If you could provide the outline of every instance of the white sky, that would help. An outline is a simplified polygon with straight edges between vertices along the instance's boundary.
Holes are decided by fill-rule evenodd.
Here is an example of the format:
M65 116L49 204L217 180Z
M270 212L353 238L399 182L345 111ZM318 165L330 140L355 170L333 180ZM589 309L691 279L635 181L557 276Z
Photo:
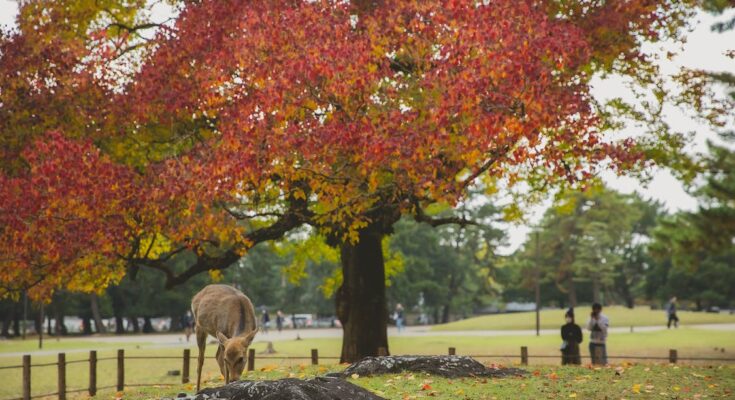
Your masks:
M710 27L714 22L732 18L735 14L735 9L722 16L713 16L703 13L696 17L698 21L685 44L668 43L664 47L668 50L675 51L679 54L670 61L663 57L659 64L663 73L672 74L682 67L696 68L714 71L735 71L735 60L725 57L725 51L735 49L735 30L722 34L710 31ZM666 170L659 170L653 173L653 179L645 186L635 179L617 177L610 173L603 173L603 178L608 185L617 190L626 193L637 191L645 197L662 201L669 211L696 209L696 200L686 193L682 185ZM707 127L689 118L677 110L667 110L667 122L681 132L691 132L693 142L691 152L704 152L706 140L716 136ZM604 80L597 79L593 83L593 94L599 99L615 97L632 98L619 79L612 78ZM507 227L509 235L509 245L500 251L504 253L511 252L524 242L529 229L528 225L512 225ZM0 25L13 25L18 10L16 1L0 0ZM537 223L548 204L548 201L528 211L530 225ZM628 129L623 134L635 136L635 129ZM157 17L165 10L153 10Z

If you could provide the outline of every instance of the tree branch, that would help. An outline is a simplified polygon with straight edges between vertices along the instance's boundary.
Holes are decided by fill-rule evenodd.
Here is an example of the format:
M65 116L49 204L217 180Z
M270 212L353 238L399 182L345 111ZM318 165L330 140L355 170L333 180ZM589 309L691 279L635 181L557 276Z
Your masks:
M462 227L470 225L475 226L481 225L476 221L468 219L464 217L459 217L455 216L449 217L435 218L427 215L416 199L414 199L414 221L426 223L433 227L450 224L455 224Z

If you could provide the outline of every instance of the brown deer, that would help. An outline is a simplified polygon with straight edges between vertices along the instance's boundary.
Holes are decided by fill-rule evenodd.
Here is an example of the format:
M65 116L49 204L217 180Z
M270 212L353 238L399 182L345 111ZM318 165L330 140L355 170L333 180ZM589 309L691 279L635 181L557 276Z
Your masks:
M253 304L248 297L234 287L226 285L214 284L205 287L193 297L191 306L195 322L195 329L198 348L197 391L199 391L207 337L211 335L217 338L219 342L216 357L220 369L227 383L238 380L245 366L247 350L258 330Z

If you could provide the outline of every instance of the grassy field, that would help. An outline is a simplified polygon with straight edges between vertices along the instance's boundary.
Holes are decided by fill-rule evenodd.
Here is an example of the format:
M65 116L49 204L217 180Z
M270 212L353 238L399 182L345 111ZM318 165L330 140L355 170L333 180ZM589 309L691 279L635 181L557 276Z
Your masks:
M513 357L477 358L484 362L510 365L519 363L520 346L528 346L531 364L538 366L559 363L558 356L559 339L554 335L530 336L501 336L489 337L455 336L449 333L445 336L427 337L390 337L390 349L393 354L446 354L448 347L456 347L458 354L473 355L509 355ZM731 332L685 328L679 330L614 334L609 337L608 355L645 356L666 357L670 348L678 349L679 357L726 357L735 358L735 336ZM181 390L180 377L167 375L168 371L181 369L183 348L147 348L143 345L132 343L104 343L105 347L98 347L98 358L116 357L115 348L124 348L127 356L163 356L180 358L159 360L137 359L126 360L126 382L141 384L165 384L174 385L174 389L154 388L150 390L174 391ZM259 372L281 371L287 374L294 373L309 364L310 348L317 348L321 357L335 356L339 354L341 343L340 339L310 339L299 341L281 341L273 343L280 356L305 357L297 360L266 359L259 354L256 358L256 369L265 369ZM32 368L32 394L54 393L56 389L57 371L55 366ZM21 369L0 369L0 395L0 399L19 397L21 390ZM78 362L67 365L67 386L71 389L81 389L88 386L88 362ZM87 359L89 352L78 350L96 347L94 343L70 340L57 343L59 349L67 352L67 362ZM115 360L100 360L98 367L98 387L115 385L116 365ZM213 384L220 384L218 367L213 359L205 361L204 378ZM6 352L33 347L35 340L1 342L0 349ZM0 366L19 365L22 358L15 356L4 356L0 355ZM55 362L57 355L33 355L32 364ZM322 359L322 372L338 367L335 359ZM379 389L376 378L360 380L360 384ZM409 382L401 382L394 390L408 390ZM265 349L265 343L256 343L254 347L258 353ZM472 394L472 382L460 388ZM216 347L210 344L207 355L213 356ZM191 363L191 376L195 377L195 362ZM617 364L627 361L620 359L610 359ZM553 356L555 358L533 358L540 355ZM196 356L196 348L192 345L192 356ZM319 373L309 367L303 370ZM586 346L581 353L587 355ZM147 392L134 392L143 396Z
M520 330L535 329L535 312L524 312L522 313L500 314L470 318L432 327L433 331L491 330ZM603 312L610 320L611 326L618 327L666 325L667 317L664 311L640 307L632 309L618 306L605 308ZM677 312L681 326L703 324L735 323L735 315L685 311ZM564 323L564 316L565 310L542 310L540 314L541 329L555 329ZM578 324L584 325L589 317L589 307L577 307L575 311Z
M90 348L99 350L112 348L116 349L121 347L121 343L109 342L99 341L101 342L95 342L84 340L79 340L64 338L57 340L53 338L44 338L43 345L43 350L61 352L78 349L88 349ZM35 338L24 340L0 340L0 354L12 352L26 352L38 350L38 340L36 336ZM139 346L148 346L152 343L139 343L124 344L129 348Z
M718 366L714 367L624 364L616 367L595 368L585 367L556 367L544 366L527 368L528 374L523 377L497 379L471 378L447 379L421 374L406 373L371 377L355 376L349 379L353 383L366 388L387 399L405 400L426 398L462 400L519 399L674 399L733 398L735 390L735 366ZM249 373L246 378L258 380L283 378L287 377L308 378L342 368L338 366L326 367L297 366L293 367L265 366L257 371ZM116 393L116 397L130 399L143 399L171 397L180 392L192 393L193 385L177 385L169 387L128 388L124 393ZM221 380L209 383L219 385Z

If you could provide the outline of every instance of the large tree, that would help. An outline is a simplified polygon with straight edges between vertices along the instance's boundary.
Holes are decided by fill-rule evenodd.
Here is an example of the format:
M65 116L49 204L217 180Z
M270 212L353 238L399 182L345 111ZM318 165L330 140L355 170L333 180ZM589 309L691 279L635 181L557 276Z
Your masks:
M297 227L307 224L340 250L343 283L337 292L337 312L344 325L343 362L387 349L385 283L382 241L403 214L433 225L469 222L459 217L432 217L425 209L433 203L455 204L478 179L527 182L534 189L587 179L601 165L623 171L637 168L649 152L631 140L617 141L604 135L606 126L589 94L589 78L599 71L636 75L650 69L640 43L676 35L687 3L649 0L613 1L378 1L184 1L173 26L162 26L151 42L130 39L149 25L136 20L87 26L79 55L69 62L72 86L80 73L92 85L76 94L103 112L85 114L85 126L101 127L88 134L77 125L48 121L62 132L24 142L28 147L2 177L2 245L5 264L0 279L13 290L35 283L39 298L63 284L90 291L121 277L125 265L133 278L140 267L163 271L169 288L199 273L229 267L258 242L277 239ZM39 93L55 98L58 86L29 72L18 81L38 86ZM35 36L24 31L2 38L9 47ZM117 56L142 48L125 68L116 64ZM65 25L62 6L43 26ZM21 108L38 114L51 107L27 102ZM44 50L64 49L63 44L48 48L41 37L34 43ZM19 116L3 104L3 120ZM18 82L8 73L2 91ZM52 247L41 246L33 240L48 240ZM182 267L178 257L192 259ZM82 144L68 137L86 137Z

